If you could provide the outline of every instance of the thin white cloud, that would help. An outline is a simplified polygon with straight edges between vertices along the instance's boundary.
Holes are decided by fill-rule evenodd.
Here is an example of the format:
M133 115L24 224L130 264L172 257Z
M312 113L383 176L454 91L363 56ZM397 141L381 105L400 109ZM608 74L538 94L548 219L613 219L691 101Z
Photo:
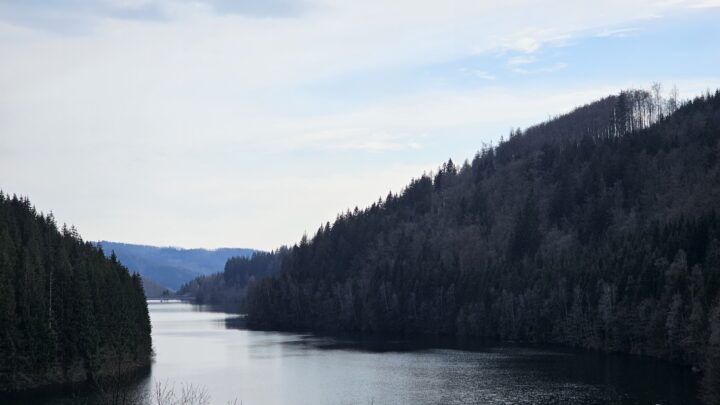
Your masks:
M486 71L479 70L475 70L471 72L473 73L473 75L481 79L488 80L492 81L496 79L496 77L488 72Z
M533 56L525 55L518 55L520 56L515 56L511 58L506 62L510 66L518 66L531 64L536 62L537 58Z
M484 70L475 69L467 68L463 68L459 70L462 71L460 72L466 73L475 77L483 80L492 81L496 80L496 76L489 72Z
M568 64L564 62L558 62L551 65L532 68L523 67L521 66L517 66L512 69L516 73L525 75L527 74L550 73L556 72L564 69L568 67Z
M331 150L345 150L364 151L379 152L394 151L410 149L420 149L421 145L416 142L403 143L382 141L360 141L341 144L328 145L327 148Z
M640 28L635 28L629 27L631 28L617 28L613 29L609 28L600 30L599 32L595 34L596 37L601 38L614 37L623 38L629 36L630 34L638 32Z
M507 47L510 49L521 51L527 53L532 53L539 49L542 43L535 37L521 37L511 41Z
M715 8L720 7L720 1L718 0L704 0L695 3L690 6L692 8Z

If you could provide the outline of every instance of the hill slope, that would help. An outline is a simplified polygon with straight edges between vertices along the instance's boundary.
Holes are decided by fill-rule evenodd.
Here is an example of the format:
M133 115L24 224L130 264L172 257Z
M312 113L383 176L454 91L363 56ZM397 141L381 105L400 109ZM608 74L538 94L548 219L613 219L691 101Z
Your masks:
M250 284L248 295L248 324L255 327L377 334L474 336L502 340L552 343L654 356L697 366L704 371L707 398L720 396L720 218L715 212L720 202L720 92L700 98L679 107L644 91L634 90L611 96L524 131L517 131L495 148L486 149L459 168L449 160L435 175L413 180L401 194L390 196L366 209L343 214L333 223L320 228L311 240L304 238L284 256L280 275Z
M158 284L149 278L143 276L142 281L143 288L146 298L150 299L163 298L170 295L170 291L166 288Z
M287 252L287 248L282 248L274 252L264 252L256 251L249 257L233 257L226 262L223 272L207 276L201 276L183 285L177 293L181 296L192 296L197 303L220 306L231 312L244 311L247 286L263 278L279 273L281 260Z
M113 257L108 259L93 243L83 242L73 228L58 230L52 217L38 214L27 199L9 198L0 193L0 391L12 391L54 384L92 380L104 377L116 377L133 369L149 366L151 351L150 323L147 306L139 275L131 273Z
M245 257L252 254L253 249L233 248L224 248L211 250L205 249L185 249L170 247L160 247L103 241L97 242L107 254L114 251L120 260L131 270L149 278L161 286L174 290L179 289L181 285L190 281L199 276L220 272L224 267L226 261L232 257Z

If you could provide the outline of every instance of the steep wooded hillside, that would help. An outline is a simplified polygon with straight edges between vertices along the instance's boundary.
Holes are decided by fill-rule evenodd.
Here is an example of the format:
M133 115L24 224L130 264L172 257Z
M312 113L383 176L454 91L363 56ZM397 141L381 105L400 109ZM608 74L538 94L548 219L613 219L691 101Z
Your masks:
M255 281L278 273L283 256L287 253L286 247L273 252L255 252L249 257L233 257L226 262L223 272L207 276L201 276L183 285L176 294L181 297L191 297L199 304L208 304L222 307L231 312L244 311L247 286Z
M248 293L248 323L253 327L372 334L472 336L500 340L553 343L654 356L697 366L704 372L706 396L720 395L720 218L716 212L720 202L720 93L709 94L681 105L643 90L632 90L600 100L525 131L514 131L499 146L484 149L463 165L445 162L436 174L414 179L400 194L393 194L365 209L344 213L332 224L323 225L312 238L304 238L283 257L280 275L251 283Z

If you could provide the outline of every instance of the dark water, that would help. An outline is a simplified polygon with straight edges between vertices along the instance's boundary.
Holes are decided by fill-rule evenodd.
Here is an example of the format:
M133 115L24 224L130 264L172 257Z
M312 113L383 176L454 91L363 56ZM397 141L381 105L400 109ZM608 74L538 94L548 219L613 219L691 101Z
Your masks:
M623 356L526 347L475 347L471 350L458 350L456 345L443 345L439 348L430 348L421 342L383 341L358 341L315 337L297 334L252 331L236 328L231 315L211 311L185 303L150 303L156 358L151 373L132 387L135 392L149 392L157 380L177 388L189 383L205 389L212 398L211 404L224 404L235 399L244 405L297 404L573 404L694 404L695 380L689 371L660 362ZM0 403L22 403L53 404L67 402L67 396L57 395L48 398L7 402L0 399ZM73 401L83 403L93 398L81 397Z

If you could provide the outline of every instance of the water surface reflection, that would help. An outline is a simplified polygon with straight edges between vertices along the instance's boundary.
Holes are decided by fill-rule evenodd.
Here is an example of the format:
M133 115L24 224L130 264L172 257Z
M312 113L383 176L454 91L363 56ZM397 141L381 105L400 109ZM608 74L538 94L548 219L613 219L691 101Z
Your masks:
M528 347L493 347L435 341L363 340L319 337L301 334L252 331L242 328L242 322L236 316L181 302L151 302L149 306L153 329L153 341L156 357L150 374L131 387L136 392L148 392L157 380L173 384L191 383L205 388L212 395L212 404L224 404L234 399L245 405L298 404L550 404L561 403L584 404L693 404L696 381L689 371L660 362L625 356ZM98 402L98 398L56 395L31 401L9 402L46 404Z
M219 403L236 397L245 404L305 404L411 403L416 404L559 403L693 403L695 380L688 371L661 362L625 356L539 348L463 346L461 351L453 342L361 340L316 337L302 334L252 331L233 328L239 324L234 316L180 303L151 305L157 356L151 378L193 382L206 386Z

